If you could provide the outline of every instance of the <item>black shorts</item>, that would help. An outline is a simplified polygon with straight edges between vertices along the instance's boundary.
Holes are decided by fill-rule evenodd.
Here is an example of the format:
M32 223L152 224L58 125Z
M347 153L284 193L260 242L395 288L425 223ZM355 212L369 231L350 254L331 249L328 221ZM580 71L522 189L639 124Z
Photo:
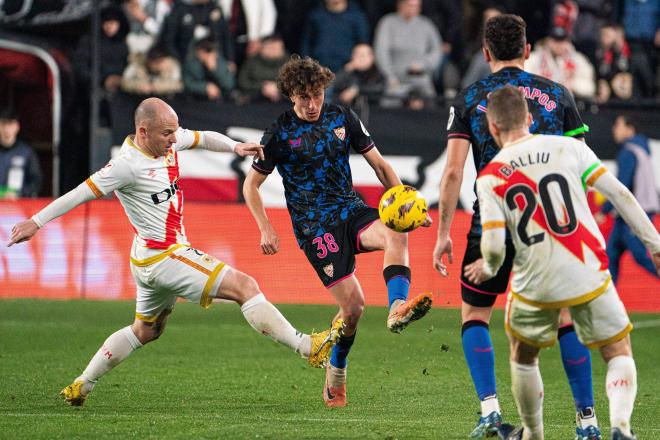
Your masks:
M357 212L347 221L336 226L327 232L311 240L306 241L302 246L304 253L314 268L325 287L331 287L353 273L355 269L355 254L368 251L359 248L359 239L361 232L379 218L378 210L374 208L367 208Z
M479 285L475 285L465 278L463 274L465 266L473 262L482 257L480 246L480 236L472 234L468 234L468 239L461 270L461 294L463 302L476 307L489 307L494 304L498 295L506 292L515 254L515 249L511 240L507 237L505 244L506 248L505 258L503 263L495 277Z

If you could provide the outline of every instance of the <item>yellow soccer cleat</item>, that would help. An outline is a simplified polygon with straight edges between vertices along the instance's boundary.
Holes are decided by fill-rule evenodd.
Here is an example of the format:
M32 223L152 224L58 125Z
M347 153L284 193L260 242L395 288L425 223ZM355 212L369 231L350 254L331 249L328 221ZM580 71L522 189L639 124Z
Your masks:
M88 396L82 394L82 387L84 383L82 380L78 380L63 389L60 393L64 398L65 402L66 402L72 406L82 406Z
M311 339L311 347L310 354L308 358L308 363L312 366L318 368L323 368L329 359L332 348L341 336L342 336L344 328L344 324L342 319L337 319L328 330L318 333L313 333L310 335Z
M432 301L432 293L424 293L426 294L421 294L414 298L409 299L405 301L401 300L398 300L393 303L387 319L387 326L390 331L395 333L399 333L408 325L413 321L420 319L427 314L431 307Z

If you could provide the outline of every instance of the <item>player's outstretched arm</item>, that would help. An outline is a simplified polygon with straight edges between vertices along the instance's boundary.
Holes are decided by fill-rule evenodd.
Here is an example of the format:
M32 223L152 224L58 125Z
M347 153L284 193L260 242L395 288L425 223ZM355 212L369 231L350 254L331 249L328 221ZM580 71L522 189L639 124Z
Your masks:
M260 187L268 176L251 169L247 176L243 186L243 194L247 205L258 226L261 233L261 239L260 244L263 254L270 255L277 253L279 249L279 239L266 214L262 199L259 192Z
M402 184L401 180L390 164L384 159L376 147L363 154L364 157L375 173L382 185L387 189Z
M55 200L30 219L17 223L12 229L8 247L31 239L38 231L42 227L48 222L65 214L79 205L84 203L97 197L97 196L87 182L83 182L76 188Z
M610 172L606 171L591 184L600 192L611 201L618 212L649 251L651 256L660 276L660 235L653 224L628 188L624 185Z
M440 184L438 230L438 235L433 254L433 262L434 268L444 276L448 275L447 267L442 260L446 253L449 265L453 263L452 241L449 234L451 225L458 201L461 186L463 177L463 171L469 150L469 141L462 139L449 139L447 146L447 161Z
M218 152L235 152L239 157L256 156L263 160L264 159L263 150L263 145L252 143L241 143L234 140L223 134L213 131L205 131L201 132L201 137L199 145L200 148Z

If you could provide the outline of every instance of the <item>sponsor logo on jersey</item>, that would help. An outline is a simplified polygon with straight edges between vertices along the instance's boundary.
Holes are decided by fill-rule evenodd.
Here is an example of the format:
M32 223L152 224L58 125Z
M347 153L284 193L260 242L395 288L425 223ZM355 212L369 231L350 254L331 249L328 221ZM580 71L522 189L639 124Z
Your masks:
M345 139L346 131L344 126L333 129L334 133L337 137L338 138L343 141Z
M151 197L152 201L157 205L165 202L169 200L173 196L174 196L179 189L178 182L178 178L167 188L157 193L152 194Z
M323 270L326 275L331 278L333 277L334 272L334 268L332 263L329 264L323 267Z
M300 138L296 138L298 139L291 139L288 141L291 148L296 148L300 147L302 143L302 139Z
M154 169L149 169L147 174L148 176L149 177L153 179L156 178L156 170Z

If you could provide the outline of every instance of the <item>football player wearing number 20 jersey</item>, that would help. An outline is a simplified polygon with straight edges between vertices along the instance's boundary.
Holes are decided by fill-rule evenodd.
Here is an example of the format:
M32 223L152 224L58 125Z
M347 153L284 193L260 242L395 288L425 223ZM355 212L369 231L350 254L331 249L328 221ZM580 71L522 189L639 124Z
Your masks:
M568 137L530 134L528 127L532 121L523 92L509 85L492 92L488 99L488 123L490 132L501 150L480 173L477 180L477 193L481 209L482 235L480 246L483 257L465 267L464 275L472 282L479 284L495 276L505 258L503 250L507 228L514 243L513 276L507 302L505 325L511 342L511 366L512 390L524 428L507 434L510 439L543 439L543 386L538 365L538 350L556 343L560 308L568 308L580 341L588 347L599 349L607 365L606 390L610 405L610 423L613 440L634 439L630 421L637 389L636 372L629 336L632 326L616 291L609 271L604 239L588 206L586 188L591 185L610 200L651 254L656 270L660 272L660 236L630 191L609 172L585 143Z

